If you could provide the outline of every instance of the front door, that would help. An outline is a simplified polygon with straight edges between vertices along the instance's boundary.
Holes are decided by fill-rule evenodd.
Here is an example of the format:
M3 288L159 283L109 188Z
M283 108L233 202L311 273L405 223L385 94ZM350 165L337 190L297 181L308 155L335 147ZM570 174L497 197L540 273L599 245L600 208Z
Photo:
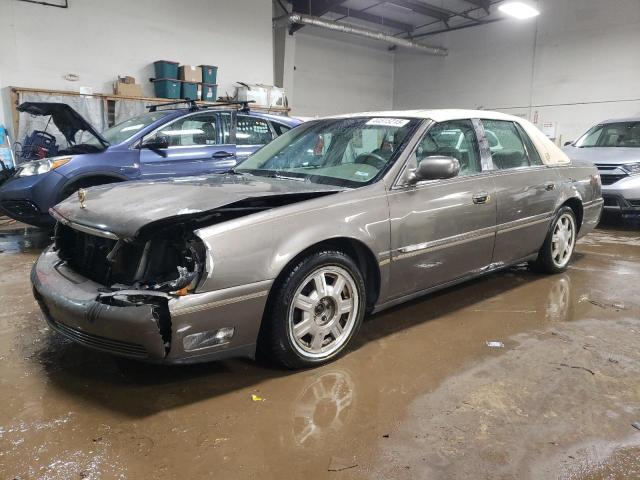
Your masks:
M542 245L553 217L558 195L559 176L557 168L543 165L540 156L531 140L522 127L515 122L498 120L481 120L491 155L493 174L496 187L497 215L497 231L495 251L493 259L493 263L512 263L537 252Z
M153 150L142 148L140 154L140 165L142 177L146 179L178 176L199 175L226 171L235 166L235 146L225 140L223 119L220 115L231 115L225 112L204 111L182 117L160 128L152 136L164 136L168 139L169 147L161 150Z
M494 245L496 214L493 179L483 168L474 124L469 120L457 120L434 124L424 135L409 160L408 168L415 168L420 161L428 161L431 156L452 156L459 160L461 168L458 176L450 179L426 181L413 185L402 185L403 181L388 193L391 223L391 295L395 297L431 288L483 270L490 264Z

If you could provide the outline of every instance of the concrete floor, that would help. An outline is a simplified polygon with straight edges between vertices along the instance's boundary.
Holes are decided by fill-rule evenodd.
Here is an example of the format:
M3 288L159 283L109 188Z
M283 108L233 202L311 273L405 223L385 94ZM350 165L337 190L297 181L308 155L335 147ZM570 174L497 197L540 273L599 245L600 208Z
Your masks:
M314 370L287 372L240 360L185 367L158 367L121 360L74 345L49 331L30 293L28 272L47 236L5 230L0 239L0 479L148 478L161 479L231 478L280 479L353 478L406 479L640 478L640 431L630 425L640 420L640 252L639 223L612 220L580 242L575 259L566 274L540 277L520 267L429 296L366 320L355 348L338 362ZM488 348L486 341L504 341L504 348Z

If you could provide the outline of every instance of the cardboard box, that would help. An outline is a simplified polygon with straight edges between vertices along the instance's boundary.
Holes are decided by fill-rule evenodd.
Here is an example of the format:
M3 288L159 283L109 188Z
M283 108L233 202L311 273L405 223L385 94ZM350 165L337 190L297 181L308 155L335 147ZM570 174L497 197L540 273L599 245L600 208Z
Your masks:
M135 84L135 78L131 76L118 76L118 82L126 84Z
M127 96L134 97L139 97L143 96L142 87L140 84L130 84L126 83L116 82L114 85L114 93L117 95Z
M179 68L179 79L183 81L195 83L202 83L202 71L201 67L186 65L181 65Z

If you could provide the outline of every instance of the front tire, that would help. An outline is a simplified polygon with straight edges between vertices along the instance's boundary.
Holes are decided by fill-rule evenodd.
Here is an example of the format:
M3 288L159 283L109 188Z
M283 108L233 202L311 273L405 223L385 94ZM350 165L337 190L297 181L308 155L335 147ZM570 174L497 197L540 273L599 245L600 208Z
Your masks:
M358 331L364 317L366 304L364 279L356 263L347 255L339 251L325 250L311 254L290 269L280 284L276 285L265 316L259 340L259 349L279 365L289 368L307 368L327 363L342 354Z
M575 215L573 211L570 207L565 206L558 211L553 221L544 243L538 254L537 258L533 264L534 269L541 272L553 274L562 272L566 269L573 255L577 238L577 224Z

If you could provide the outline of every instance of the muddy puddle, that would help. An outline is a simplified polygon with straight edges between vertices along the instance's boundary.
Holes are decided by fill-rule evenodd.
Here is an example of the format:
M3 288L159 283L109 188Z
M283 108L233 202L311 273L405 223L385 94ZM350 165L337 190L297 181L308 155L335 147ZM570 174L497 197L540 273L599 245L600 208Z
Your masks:
M237 360L182 367L161 367L116 359L68 342L49 331L31 296L28 276L38 248L0 255L0 415L0 478L42 479L232 478L236 479L501 478L637 478L640 431L631 425L640 419L640 296L640 247L625 239L638 238L638 229L605 227L581 242L573 265L562 275L541 276L519 267L428 296L367 319L352 351L332 364L312 370L289 372L251 361Z

